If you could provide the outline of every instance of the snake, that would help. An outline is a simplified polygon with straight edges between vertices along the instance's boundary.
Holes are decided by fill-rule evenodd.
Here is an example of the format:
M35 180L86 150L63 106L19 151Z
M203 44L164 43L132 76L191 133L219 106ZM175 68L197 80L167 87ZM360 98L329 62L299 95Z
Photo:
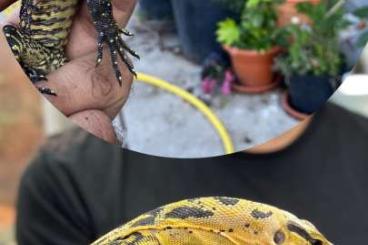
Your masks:
M69 61L66 55L65 48L68 43L70 33L74 18L80 6L85 1L79 0L21 0L20 15L19 13L20 21L19 26L9 25L5 25L3 29L6 39L16 59L30 79L34 83L47 80L46 76L51 72L56 70ZM96 67L102 62L105 44L109 48L110 52L112 65L116 78L120 85L122 84L122 75L118 65L118 61L119 57L127 66L130 72L136 75L134 68L127 55L127 53L139 59L139 55L129 47L121 36L132 36L133 34L124 28L120 28L113 15L113 7L112 0L86 0L91 19L96 31L97 52ZM46 87L38 87L41 93L52 95L56 96L56 92Z
M188 199L163 206L141 215L98 239L91 245L203 245L207 244L216 245L333 245L317 229L313 224L305 220L300 219L293 214L273 206L244 199L229 197L201 197Z

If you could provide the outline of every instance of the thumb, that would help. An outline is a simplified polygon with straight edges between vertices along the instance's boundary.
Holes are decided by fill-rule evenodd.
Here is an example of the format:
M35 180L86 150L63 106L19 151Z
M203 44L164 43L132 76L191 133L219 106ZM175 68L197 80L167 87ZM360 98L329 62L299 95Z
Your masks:
M113 11L114 17L115 17L117 22L121 27L125 27L127 24L133 12L137 2L137 0L112 0L113 7Z

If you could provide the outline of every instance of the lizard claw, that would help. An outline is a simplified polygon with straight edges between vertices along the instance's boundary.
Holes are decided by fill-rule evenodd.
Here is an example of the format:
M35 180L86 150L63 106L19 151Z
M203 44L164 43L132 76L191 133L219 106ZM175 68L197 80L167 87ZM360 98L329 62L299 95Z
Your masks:
M134 34L128 30L124 28L122 28L121 30L120 28L120 33L127 36L132 37L134 36Z
M120 35L120 30L116 27L114 31L110 30L107 32L101 31L98 38L98 45L97 58L96 67L102 62L103 55L103 51L104 43L107 43L110 50L111 58L112 65L117 79L120 85L122 84L122 76L118 64L118 56L125 63L131 73L136 76L136 72L134 71L134 67L133 65L125 53L127 52L138 59L140 58L138 54L127 46L127 45L122 39Z
M53 90L49 88L45 87L37 87L37 89L38 89L40 93L53 96L57 96L56 92Z

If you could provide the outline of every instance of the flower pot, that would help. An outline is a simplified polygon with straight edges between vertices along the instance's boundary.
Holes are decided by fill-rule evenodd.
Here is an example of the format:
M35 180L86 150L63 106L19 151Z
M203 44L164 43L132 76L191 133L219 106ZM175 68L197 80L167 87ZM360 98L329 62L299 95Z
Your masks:
M257 51L251 50L243 50L236 48L224 46L225 50L229 53L232 62L232 66L239 80L240 86L247 88L254 89L256 93L258 88L267 88L274 87L275 81L275 74L273 71L274 58L281 52L281 48L275 47L266 52L261 53Z
M330 76L322 76L306 75L301 76L292 76L290 79L288 89L288 102L291 107L302 113L307 114L311 114L317 111L320 107L324 105L334 92L334 88L332 85Z
M149 19L156 19L160 20L173 19L173 15L171 1L169 0L139 0L139 7L145 17Z
M278 27L282 27L291 23L293 17L298 17L301 24L302 23L310 24L310 21L308 17L302 14L298 13L296 6L299 3L306 2L310 2L314 4L316 4L320 3L320 0L286 0L285 3L281 4L278 8Z
M235 13L225 8L223 5L211 0L172 0L173 9L179 37L183 53L188 58L196 62L202 63L211 52L221 52L221 47L216 40L216 31L218 22L227 18L227 17L238 18Z

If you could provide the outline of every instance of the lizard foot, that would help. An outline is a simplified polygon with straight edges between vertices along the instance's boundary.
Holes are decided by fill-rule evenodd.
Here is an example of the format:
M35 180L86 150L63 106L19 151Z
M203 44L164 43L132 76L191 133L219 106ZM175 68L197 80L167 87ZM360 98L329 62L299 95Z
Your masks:
M57 96L56 92L53 90L49 88L45 87L40 87L36 85L37 82L46 81L47 81L47 78L45 74L44 74L40 71L34 69L28 68L24 68L25 71L28 76L32 82L34 84L35 84L40 93L53 96Z
M34 84L38 82L45 81L47 81L46 75L42 72L38 70L23 66L23 68L25 72L29 78Z
M94 24L98 33L98 38L97 43L98 48L96 65L98 66L102 61L103 55L103 50L104 44L107 44L110 50L111 56L112 65L117 79L120 85L122 84L122 76L118 64L118 58L120 57L122 61L126 64L129 70L132 74L136 75L133 65L126 54L126 52L135 57L139 59L139 55L129 47L122 38L122 35L130 36L134 35L125 29L119 28L113 17L112 10L111 0L88 0L87 2L89 7Z

